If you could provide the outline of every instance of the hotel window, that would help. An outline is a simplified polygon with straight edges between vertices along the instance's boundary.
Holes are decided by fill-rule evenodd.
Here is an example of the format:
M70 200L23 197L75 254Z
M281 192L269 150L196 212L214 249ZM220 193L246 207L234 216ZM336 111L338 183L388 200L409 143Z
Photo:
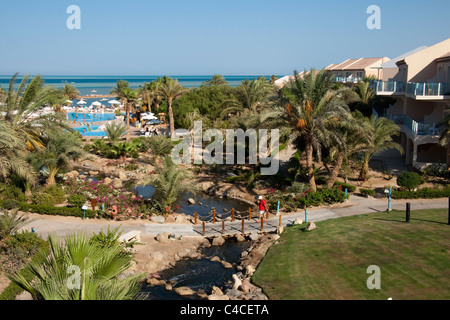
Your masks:
M357 78L362 79L363 77L363 72L357 72Z

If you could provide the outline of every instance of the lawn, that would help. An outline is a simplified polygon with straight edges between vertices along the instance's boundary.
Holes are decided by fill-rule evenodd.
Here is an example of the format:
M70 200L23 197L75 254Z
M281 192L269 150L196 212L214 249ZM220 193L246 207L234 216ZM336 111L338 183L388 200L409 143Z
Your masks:
M411 211L411 223L405 223L405 211L397 211L349 217L315 223L318 229L311 231L305 231L306 224L286 228L277 244L271 247L266 256L258 267L252 279L272 300L367 300L384 300L391 297L395 300L426 299L450 299L450 226L446 226L448 219L447 209ZM366 282L371 275L367 273L367 268L372 265L379 266L381 273L381 289L368 290Z

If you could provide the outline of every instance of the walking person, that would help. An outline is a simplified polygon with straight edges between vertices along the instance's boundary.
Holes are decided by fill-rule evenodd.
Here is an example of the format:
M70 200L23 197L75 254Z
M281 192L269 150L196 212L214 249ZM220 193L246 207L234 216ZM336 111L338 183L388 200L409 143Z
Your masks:
M264 219L264 215L267 209L265 200L262 195L258 197L259 203L259 211L260 219ZM257 222L260 222L260 220L257 220ZM268 220L264 220L265 223Z

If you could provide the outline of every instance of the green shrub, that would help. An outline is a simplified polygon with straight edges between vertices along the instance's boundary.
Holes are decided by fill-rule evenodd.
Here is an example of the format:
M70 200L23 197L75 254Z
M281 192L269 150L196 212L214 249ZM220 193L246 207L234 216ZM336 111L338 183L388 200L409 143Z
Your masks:
M227 183L232 183L239 182L244 180L244 176L230 176L232 177L227 177L226 180Z
M306 192L306 191L310 189L309 185L304 183L296 182L297 181L293 182L290 188L289 187L289 191L293 193L302 194Z
M341 184L342 188L342 190L343 192L346 188L348 191L349 192L355 192L356 190L356 186L355 186L348 184L340 182L335 182L334 186L340 186Z
M397 183L400 187L405 188L409 190L412 190L418 187L421 183L421 179L419 174L415 172L402 172L397 178Z
M77 208L81 208L85 203L86 202L86 198L84 195L76 194L71 194L67 199L68 202L70 206Z
M72 207L74 208L66 207L56 207L52 206L34 205L26 203L21 202L18 204L20 210L26 212L30 212L40 214L51 215L70 216L79 217L83 217L83 210L79 207ZM97 213L96 211L86 210L85 218L95 218Z
M7 210L9 210L13 209L17 207L17 201L13 199L6 199L2 201L2 203L1 207Z
M65 193L62 188L56 185L51 185L53 186L46 187L42 192L47 194L51 196L52 198L53 204L59 204L64 202L65 200Z
M450 187L447 186L447 187L443 189L439 189L423 188L416 191L402 190L393 190L392 194L392 198L397 199L433 199L450 197Z
M0 184L0 198L5 199L13 199L17 201L27 201L26 197L23 192L19 187L12 185Z
M53 197L49 194L43 192L39 192L34 194L33 194L31 198L33 204L37 205L48 206L53 206L55 203Z
M371 196L373 197L375 194L375 190L369 189L362 189L361 187L360 192L360 193L364 195Z

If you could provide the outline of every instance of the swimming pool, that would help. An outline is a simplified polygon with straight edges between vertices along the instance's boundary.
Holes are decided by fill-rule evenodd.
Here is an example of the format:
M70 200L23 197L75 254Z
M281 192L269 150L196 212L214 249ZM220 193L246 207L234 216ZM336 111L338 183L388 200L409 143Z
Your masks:
M67 113L68 119L69 121L84 122L95 122L106 121L115 120L116 118L114 113L103 113L105 114L99 113L77 113L73 112L71 113Z
M73 129L79 132L81 135L86 136L100 137L107 136L107 134L103 131L93 131L96 130L100 127L92 125L88 127L86 126L74 128Z

